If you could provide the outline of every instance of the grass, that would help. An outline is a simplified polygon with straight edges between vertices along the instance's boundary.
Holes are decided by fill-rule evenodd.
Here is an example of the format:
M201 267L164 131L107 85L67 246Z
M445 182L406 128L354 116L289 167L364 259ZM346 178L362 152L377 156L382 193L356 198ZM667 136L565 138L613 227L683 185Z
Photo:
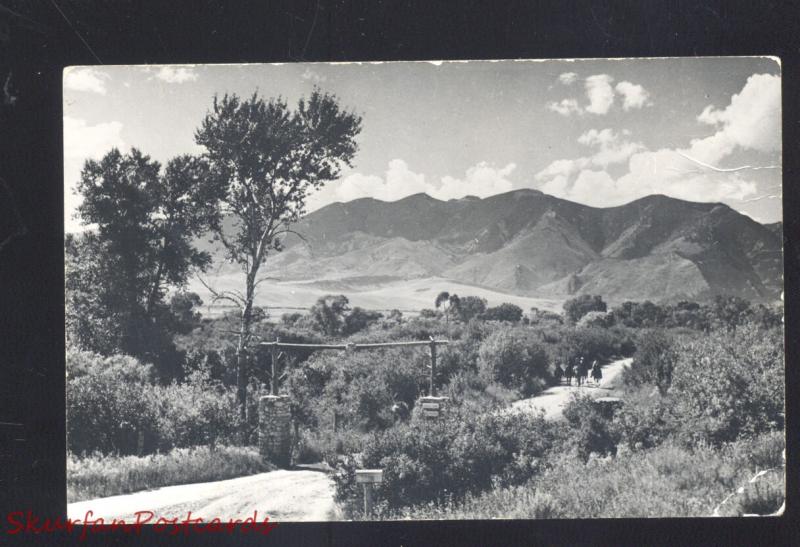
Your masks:
M769 460L780 460L782 434L770 433L748 442L731 445L721 450L702 446L692 450L669 444L645 451L622 452L615 457L591 458L585 465L573 454L562 454L545 473L523 486L497 489L456 502L451 501L443 505L429 505L406 508L397 516L414 519L498 519L684 517L711 516L715 506L749 480L761 466L766 451L771 452ZM752 513L764 514L775 511L784 500L783 474L780 470L769 474L734 497L723 508L722 514L731 516Z
M96 454L81 458L70 454L67 461L67 503L128 493L164 486L220 480L249 475L274 469L270 464L264 462L256 449L251 447L229 447L219 446L215 448L201 447L172 449L169 453L146 456L109 456Z

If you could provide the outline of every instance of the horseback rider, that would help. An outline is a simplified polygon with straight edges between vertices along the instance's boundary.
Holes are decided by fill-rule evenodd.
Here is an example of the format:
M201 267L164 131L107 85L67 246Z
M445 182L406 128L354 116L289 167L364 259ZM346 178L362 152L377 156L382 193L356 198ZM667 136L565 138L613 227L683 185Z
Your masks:
M556 380L557 380L558 384L561 384L562 377L564 376L564 371L560 365L559 363L556 363L553 375Z
M580 357L577 371L578 385L580 386L587 377L588 376L587 372L587 368L583 357Z
M597 360L594 360L592 366L591 375L595 383L599 385L602 378L602 370Z

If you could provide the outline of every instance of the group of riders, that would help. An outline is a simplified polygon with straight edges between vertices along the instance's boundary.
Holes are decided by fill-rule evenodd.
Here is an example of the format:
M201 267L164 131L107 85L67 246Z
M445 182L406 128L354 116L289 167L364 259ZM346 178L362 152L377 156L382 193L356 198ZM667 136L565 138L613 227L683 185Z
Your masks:
M568 385L572 385L572 379L576 377L577 385L580 386L588 382L589 374L594 381L595 385L599 385L602 378L602 372L601 367L596 358L590 366L583 356L568 359L565 369L560 364L556 364L554 375L560 385L564 378Z

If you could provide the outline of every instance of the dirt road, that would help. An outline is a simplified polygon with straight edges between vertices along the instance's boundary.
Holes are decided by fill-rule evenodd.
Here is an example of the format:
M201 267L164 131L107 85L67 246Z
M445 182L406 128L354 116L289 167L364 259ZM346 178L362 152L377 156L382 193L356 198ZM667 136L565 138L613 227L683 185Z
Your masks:
M608 396L613 386L618 385L621 379L620 375L625 367L631 363L632 359L628 358L614 361L602 367L603 377L599 386L595 386L591 381L583 386L578 387L574 378L571 386L564 385L551 387L535 397L514 402L508 412L523 412L535 409L544 409L546 418L553 419L559 419L563 417L563 408L569 400L572 393L586 393L595 398L599 397Z
M139 511L152 511L156 515L151 524L159 517L185 519L188 511L192 511L192 518L199 517L208 520L217 517L223 520L252 517L253 511L258 510L258 520L262 521L266 515L274 522L297 521L324 521L336 518L333 497L334 489L332 479L324 472L308 470L280 470L228 480L164 487L153 490L68 504L68 517L83 519L88 509L94 512L92 518L125 519L126 523L136 521L135 513Z

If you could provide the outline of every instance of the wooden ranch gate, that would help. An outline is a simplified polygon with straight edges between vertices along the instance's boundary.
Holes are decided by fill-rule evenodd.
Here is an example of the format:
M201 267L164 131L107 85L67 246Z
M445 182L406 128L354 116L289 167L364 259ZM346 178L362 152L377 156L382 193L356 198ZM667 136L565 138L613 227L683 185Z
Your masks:
M436 397L435 381L437 354L437 346L447 345L449 341L430 339L426 341L414 341L383 343L347 344L312 344L275 342L263 342L257 345L270 349L271 358L270 383L270 394L259 398L259 444L261 455L279 466L286 467L290 464L291 450L291 414L288 396L279 394L279 384L286 374L285 370L279 375L278 362L282 359L288 363L288 352L295 350L317 351L322 350L334 350L350 352L401 347L429 347L431 362L429 368L429 396L420 400L426 416L433 417L438 416L440 405L444 402L443 398Z

